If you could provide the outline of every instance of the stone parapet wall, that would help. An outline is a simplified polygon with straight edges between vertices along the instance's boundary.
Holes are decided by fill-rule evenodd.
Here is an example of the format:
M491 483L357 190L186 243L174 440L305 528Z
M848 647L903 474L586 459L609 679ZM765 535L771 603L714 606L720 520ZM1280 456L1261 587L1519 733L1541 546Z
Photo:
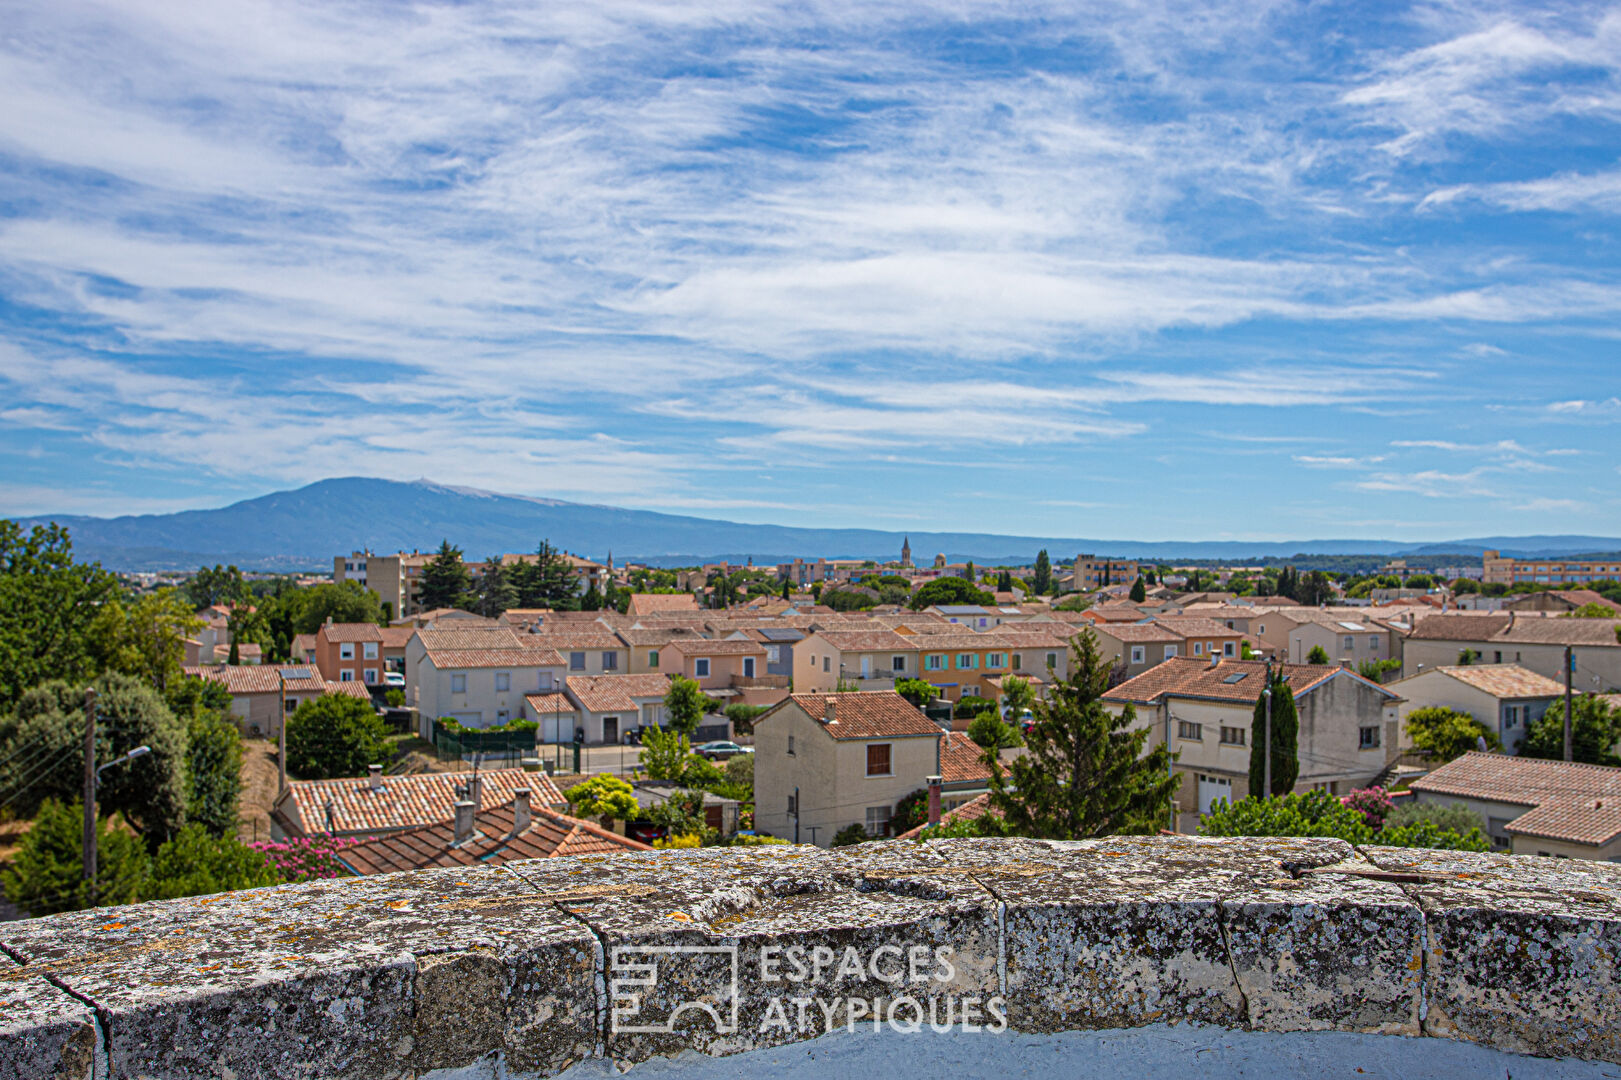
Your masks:
M549 1076L592 1057L628 1064L689 1049L724 1056L864 1026L897 1030L955 1018L959 1029L1042 1033L1195 1021L1266 1032L1330 1030L1465 1040L1515 1053L1621 1062L1621 1003L1615 970L1621 946L1621 867L1576 861L1371 847L1308 839L1209 840L1163 837L1064 843L1002 839L870 844L828 852L806 846L715 849L557 859L337 880L61 915L0 926L0 1077L405 1077L481 1065L513 1075Z

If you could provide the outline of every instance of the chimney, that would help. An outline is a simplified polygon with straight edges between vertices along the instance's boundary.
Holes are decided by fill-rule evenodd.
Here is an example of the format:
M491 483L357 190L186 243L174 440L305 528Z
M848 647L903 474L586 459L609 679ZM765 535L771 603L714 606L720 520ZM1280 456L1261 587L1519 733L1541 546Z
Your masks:
M926 777L928 796L928 824L935 825L941 821L941 807L942 777L938 775Z
M330 614L326 617L325 624L327 626L333 625L333 618Z
M1218 667L1220 663L1220 655L1213 650L1210 654L1210 662L1209 667L1213 669Z
M325 815L328 835L335 835L335 812L334 803L329 799L325 805Z
M529 829L532 819L530 804L531 790L526 787L516 788L513 807L514 811L514 820L513 833L523 833Z
M383 791L382 776L383 765L379 764L372 764L368 766L369 774L369 790L375 793Z
M1339 663L1341 668L1348 670L1351 670L1353 665L1351 658L1342 658Z
M836 715L836 702L834 698L830 696L826 699L825 706L824 722L828 724L832 724L837 722Z
M453 846L459 846L471 839L474 831L475 804L470 801L462 800L455 803L454 835Z
M467 783L467 798L473 805L475 814L481 809L481 778L476 771Z

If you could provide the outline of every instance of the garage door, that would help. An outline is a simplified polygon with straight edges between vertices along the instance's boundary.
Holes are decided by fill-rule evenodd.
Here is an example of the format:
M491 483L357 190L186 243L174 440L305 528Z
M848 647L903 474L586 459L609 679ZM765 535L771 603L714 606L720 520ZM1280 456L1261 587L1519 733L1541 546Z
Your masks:
M1201 815L1209 813L1214 802L1219 799L1231 803L1233 796L1231 778L1210 776L1203 774L1197 774L1198 786L1198 806Z

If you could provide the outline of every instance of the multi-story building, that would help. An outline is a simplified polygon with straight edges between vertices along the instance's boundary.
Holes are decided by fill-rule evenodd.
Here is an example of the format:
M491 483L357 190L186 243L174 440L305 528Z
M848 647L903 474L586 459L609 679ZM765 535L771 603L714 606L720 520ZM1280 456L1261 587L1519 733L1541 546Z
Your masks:
M406 553L402 551L392 555L379 555L368 552L354 552L347 556L337 556L334 560L334 581L354 581L378 595L385 611L392 620L416 614L421 610L418 601L421 585L421 572L433 556L416 551Z
M1621 580L1621 561L1614 558L1597 560L1539 559L1522 559L1504 558L1496 549L1483 552L1482 580L1487 583L1520 584L1550 584L1587 583L1606 580Z
M1073 566L1073 576L1071 586L1075 591L1091 591L1106 585L1131 584L1139 577L1139 565L1132 561L1118 560L1087 554L1076 555Z

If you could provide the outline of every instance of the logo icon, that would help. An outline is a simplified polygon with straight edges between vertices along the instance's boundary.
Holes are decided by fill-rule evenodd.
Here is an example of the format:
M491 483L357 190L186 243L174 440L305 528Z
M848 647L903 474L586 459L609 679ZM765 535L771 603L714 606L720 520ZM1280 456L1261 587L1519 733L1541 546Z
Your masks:
M689 1010L708 1014L717 1034L734 1034L738 1029L738 946L647 946L625 945L612 948L608 993L613 1003L610 1018L613 1033L673 1033L678 1019ZM712 990L696 998L689 997L673 1002L663 1016L664 1006L654 991L660 982L661 967L667 972L678 968L680 987L709 986Z

